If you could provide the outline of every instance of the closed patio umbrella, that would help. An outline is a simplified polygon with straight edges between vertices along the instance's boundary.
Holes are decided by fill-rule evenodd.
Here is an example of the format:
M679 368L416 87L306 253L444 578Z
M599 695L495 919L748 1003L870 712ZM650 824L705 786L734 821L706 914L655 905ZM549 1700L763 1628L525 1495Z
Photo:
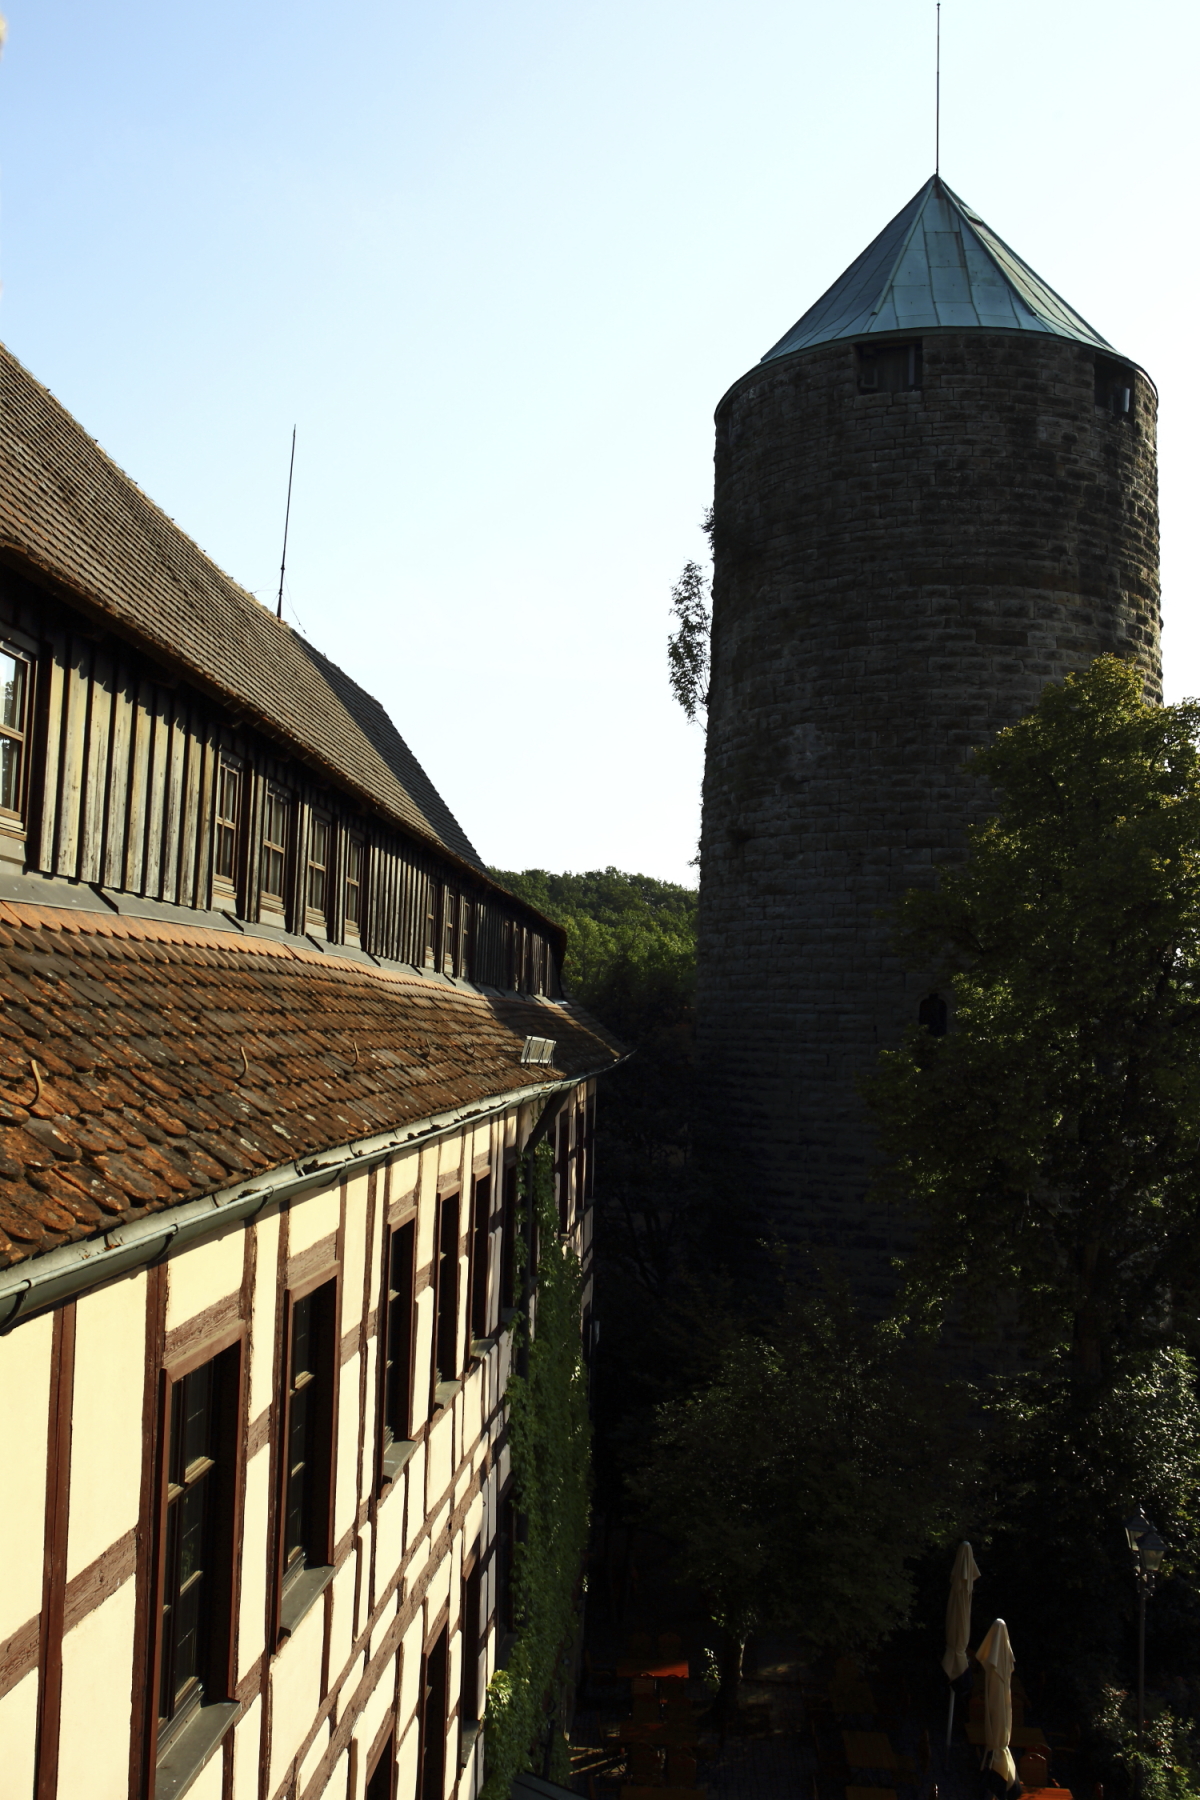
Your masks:
M974 1584L979 1575L970 1544L965 1542L959 1546L952 1573L946 1616L946 1649L941 1664L951 1684L957 1682L968 1669L967 1645L969 1640L972 1593ZM951 1743L955 1695L953 1684L950 1695L947 1734L947 1748Z
M1012 1726L1011 1681L1015 1661L1005 1621L996 1619L974 1655L983 1668L985 1677L984 1708L984 1738L990 1768L1002 1775L1006 1788L1013 1786L1017 1779L1015 1764L1009 1748Z

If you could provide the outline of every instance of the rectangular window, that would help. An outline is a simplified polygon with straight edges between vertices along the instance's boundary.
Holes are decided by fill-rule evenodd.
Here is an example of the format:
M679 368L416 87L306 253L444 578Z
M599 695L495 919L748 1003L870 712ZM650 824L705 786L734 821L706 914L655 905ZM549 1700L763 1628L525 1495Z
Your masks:
M290 812L290 797L285 791L273 786L267 786L264 797L261 884L263 897L276 902L281 909L284 898Z
M333 1462L333 1408L337 1282L331 1279L303 1297L293 1299L290 1306L282 1424L283 1492L280 1562L282 1587L285 1596L306 1569L323 1568L331 1562L331 1493Z
M512 1311L517 1305L517 1246L519 1201L518 1196L518 1169L514 1162L505 1168L503 1180L500 1300L502 1310Z
M357 939L361 931L364 858L364 846L362 840L349 837L346 841L344 893L344 913L347 936Z
M922 348L920 340L903 343L860 344L857 349L859 391L866 393L893 393L920 389L922 382Z
M416 1221L411 1221L390 1233L387 1254L387 1287L383 1320L383 1426L381 1438L383 1480L390 1479L399 1463L401 1449L410 1439L412 1430L415 1248Z
M460 938L458 974L465 979L472 979L475 919L477 907L467 899L460 899Z
M327 901L329 856L331 836L330 822L315 814L310 817L306 885L306 904L309 915L314 915L314 922L324 926Z
M448 887L444 892L444 934L442 968L445 973L455 976L458 972L459 938L460 896Z
M160 1604L157 1648L158 1746L160 1752L204 1702L229 1698L233 1552L232 1535L241 1346L234 1347L170 1384L167 1401Z
M554 1173L559 1219L559 1230L565 1235L569 1230L571 1215L570 1112L566 1108L560 1114L556 1124L555 1141Z
M444 1630L422 1660L420 1728L420 1767L418 1785L419 1800L444 1800L446 1739L448 1719L448 1631Z
M439 959L438 950L440 942L442 909L442 889L440 883L430 880L427 885L425 942L424 951L424 966L429 967L439 967Z
M6 648L0 647L0 811L18 815L22 809L25 756L27 700L29 689L29 663Z
M584 1137L584 1156L582 1170L582 1196L585 1201L591 1201L594 1197L595 1165L595 1111L596 1103L595 1094L590 1094L586 1101L586 1117Z
M241 766L233 759L222 755L217 768L214 831L214 876L231 887L236 884L241 830L244 778Z
M460 1727L464 1734L478 1727L481 1717L480 1661L483 1637L481 1618L482 1588L482 1573L477 1544L474 1566L463 1582L461 1638L461 1683L459 1709Z
M393 1729L386 1739L368 1775L364 1800L394 1800L395 1790L395 1734Z
M434 1384L453 1381L459 1373L457 1354L458 1256L459 1234L459 1194L441 1200L439 1208L435 1280L436 1303L434 1357Z
M496 1547L497 1567L497 1619L501 1633L508 1634L515 1630L515 1609L513 1587L513 1571L516 1541L516 1509L510 1496L502 1501Z
M474 1340L483 1340L488 1334L488 1297L491 1183L489 1175L475 1180L472 1201L472 1234L470 1250L470 1265L469 1329Z

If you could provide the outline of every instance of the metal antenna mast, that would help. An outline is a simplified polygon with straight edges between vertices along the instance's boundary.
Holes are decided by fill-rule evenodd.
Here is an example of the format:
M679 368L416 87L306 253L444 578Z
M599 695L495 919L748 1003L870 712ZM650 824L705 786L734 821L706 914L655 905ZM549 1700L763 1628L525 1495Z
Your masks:
M941 6L938 0L936 10L935 104L935 176L940 175L940 14Z
M285 526L281 559L280 578L277 607L277 618L282 619L283 590L287 543L295 452L296 430L295 424L293 428L285 518Z

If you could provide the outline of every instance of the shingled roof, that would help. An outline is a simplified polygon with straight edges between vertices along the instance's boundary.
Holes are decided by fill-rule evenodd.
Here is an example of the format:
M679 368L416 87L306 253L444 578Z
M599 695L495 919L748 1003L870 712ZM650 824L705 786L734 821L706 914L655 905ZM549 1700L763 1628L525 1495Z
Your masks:
M221 571L114 463L46 389L0 345L0 551L37 570L214 691L277 738L281 737L365 802L478 868L483 866L469 839L379 704Z
M271 940L187 924L0 902L0 1268L215 1191L274 1167L467 1105L610 1067L622 1054L599 1026L565 1003L495 997ZM530 1036L554 1039L554 1063L532 1070L519 1059Z

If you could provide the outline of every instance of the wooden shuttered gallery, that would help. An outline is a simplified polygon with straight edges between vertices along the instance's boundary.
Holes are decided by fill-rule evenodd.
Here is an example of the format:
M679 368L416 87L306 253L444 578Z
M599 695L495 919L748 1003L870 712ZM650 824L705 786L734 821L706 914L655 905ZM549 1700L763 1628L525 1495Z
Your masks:
M366 809L219 703L12 574L0 570L0 778L0 832L10 832L10 859L23 836L23 866L31 871L179 906L230 912L241 918L360 947L382 958L504 989L559 995L559 949L546 926L460 861Z

